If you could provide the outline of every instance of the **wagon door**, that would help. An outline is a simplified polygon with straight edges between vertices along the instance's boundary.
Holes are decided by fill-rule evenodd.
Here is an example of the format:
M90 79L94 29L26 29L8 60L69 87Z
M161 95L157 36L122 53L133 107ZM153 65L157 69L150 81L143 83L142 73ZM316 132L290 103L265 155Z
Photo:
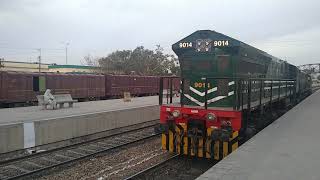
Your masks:
M45 92L46 90L46 77L44 76L40 76L39 79L39 91L41 92Z
M46 91L46 80L45 76L33 76L33 91L36 92L40 92L42 93Z
M95 84L94 80L95 80L93 76L88 76L88 88L87 86L88 90L88 97L91 98L95 97Z

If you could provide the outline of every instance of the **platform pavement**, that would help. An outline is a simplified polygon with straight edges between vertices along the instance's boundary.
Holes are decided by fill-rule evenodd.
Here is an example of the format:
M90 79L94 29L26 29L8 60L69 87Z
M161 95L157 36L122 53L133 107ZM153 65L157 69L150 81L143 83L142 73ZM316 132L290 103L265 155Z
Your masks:
M76 103L73 108L66 108L54 110L41 110L41 107L36 106L30 107L0 109L0 153L51 143L59 141L64 141L69 139L87 135L89 135L113 129L159 119L159 113L158 96L151 96L149 97L144 97L132 98L132 102L124 102L123 99L118 99L99 101L95 101Z
M106 100L83 102L75 103L73 108L65 108L53 110L43 110L38 106L25 107L13 108L0 109L0 126L4 124L9 124L23 122L29 122L43 120L47 120L53 118L58 118L62 117L94 113L100 112L111 111L115 111L140 107L144 107L158 105L158 96L150 96L146 97L142 97L132 98L131 102L124 102L123 99L118 99Z
M317 91L267 127L224 159L196 179L199 180L285 180L301 180L305 179L312 180L320 180L320 130L320 91Z

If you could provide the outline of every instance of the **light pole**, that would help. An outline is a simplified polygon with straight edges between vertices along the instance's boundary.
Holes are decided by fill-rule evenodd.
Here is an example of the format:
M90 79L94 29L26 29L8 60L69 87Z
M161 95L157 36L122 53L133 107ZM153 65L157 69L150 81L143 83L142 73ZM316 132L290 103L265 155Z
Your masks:
M71 44L68 42L62 42L60 43L65 45L65 62L67 66L68 63L68 46Z
M66 58L65 56L66 60L66 66L68 63L68 47L69 43L67 42L65 45L65 54Z

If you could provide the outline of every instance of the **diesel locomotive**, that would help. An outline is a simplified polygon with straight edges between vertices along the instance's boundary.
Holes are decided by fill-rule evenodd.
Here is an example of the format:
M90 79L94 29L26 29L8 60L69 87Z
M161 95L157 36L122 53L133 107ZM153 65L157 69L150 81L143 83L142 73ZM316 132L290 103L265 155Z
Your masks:
M238 40L217 32L208 30L199 30L172 45L173 50L179 58L181 73L180 97L173 97L170 87L176 77L162 77L160 81L160 92L159 101L161 106L160 111L160 129L162 133L162 148L169 151L190 156L208 158L219 160L226 156L237 148L240 142L251 137L258 131L270 123L270 119L276 114L284 111L311 93L311 77L302 72L295 66ZM163 89L165 83L169 89ZM164 96L163 92L167 92Z

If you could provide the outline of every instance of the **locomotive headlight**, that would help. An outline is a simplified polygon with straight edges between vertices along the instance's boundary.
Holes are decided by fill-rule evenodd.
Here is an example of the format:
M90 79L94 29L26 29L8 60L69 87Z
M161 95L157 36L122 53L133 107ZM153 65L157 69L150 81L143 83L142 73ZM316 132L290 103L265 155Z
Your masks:
M179 110L175 110L172 112L172 116L176 118L180 116L180 111Z
M213 113L208 113L206 117L208 121L212 121L216 120L216 115Z

